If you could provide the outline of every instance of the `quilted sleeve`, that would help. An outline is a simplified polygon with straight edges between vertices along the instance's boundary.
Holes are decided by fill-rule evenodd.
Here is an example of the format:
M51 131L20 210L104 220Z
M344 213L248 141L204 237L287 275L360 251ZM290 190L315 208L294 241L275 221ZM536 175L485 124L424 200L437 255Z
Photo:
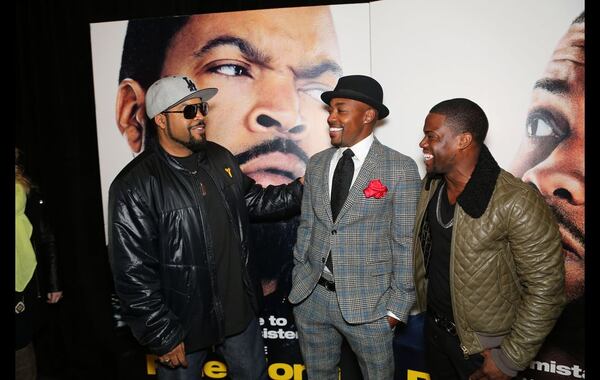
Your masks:
M566 303L564 287L564 260L561 248L561 239L557 224L551 211L539 193L525 184L522 193L514 195L508 226L508 237L514 261L516 265L517 277L522 289L522 300L510 333L501 344L502 353L519 368L525 368L537 353L545 338L552 328Z

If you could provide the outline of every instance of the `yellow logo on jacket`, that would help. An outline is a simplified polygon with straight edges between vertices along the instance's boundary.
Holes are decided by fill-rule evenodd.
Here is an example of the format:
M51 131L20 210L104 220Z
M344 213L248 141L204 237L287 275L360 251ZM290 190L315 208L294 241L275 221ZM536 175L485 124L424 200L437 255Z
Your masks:
M231 168L227 167L223 169L225 170L225 171L229 176L231 179L232 177L232 175Z

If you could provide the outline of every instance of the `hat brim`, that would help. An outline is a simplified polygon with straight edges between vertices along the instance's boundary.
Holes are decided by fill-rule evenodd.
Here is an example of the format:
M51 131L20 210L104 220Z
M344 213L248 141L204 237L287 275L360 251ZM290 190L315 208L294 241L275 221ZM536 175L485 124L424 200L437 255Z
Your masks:
M175 103L171 105L161 112L163 112L178 105L179 104L190 99L197 98L201 98L203 102L204 101L208 101L210 99L218 92L218 88L207 88L199 90L198 90L188 95Z
M354 90L344 89L336 91L326 91L321 94L321 98L326 104L330 104L331 99L336 98L343 98L356 100L362 102L371 106L378 111L378 120L381 120L389 115L389 109L383 104L374 99Z

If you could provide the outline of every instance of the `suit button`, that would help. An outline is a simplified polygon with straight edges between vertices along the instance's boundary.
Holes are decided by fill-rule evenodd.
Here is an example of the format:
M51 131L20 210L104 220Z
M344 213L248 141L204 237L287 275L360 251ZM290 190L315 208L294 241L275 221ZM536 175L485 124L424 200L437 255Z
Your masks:
M337 234L337 230L332 230L331 233L332 235L336 235Z

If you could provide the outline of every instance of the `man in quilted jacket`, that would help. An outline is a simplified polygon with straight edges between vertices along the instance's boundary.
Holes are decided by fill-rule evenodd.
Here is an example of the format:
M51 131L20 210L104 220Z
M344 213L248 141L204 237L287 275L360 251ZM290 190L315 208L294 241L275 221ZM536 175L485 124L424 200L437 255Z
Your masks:
M488 129L487 117L480 107L469 99L457 98L444 101L434 106L425 119L421 144L427 172L417 208L414 262L418 308L428 311L425 325L426 363L432 379L509 379L528 366L555 323L565 304L564 271L559 230L552 213L537 190L500 168L483 142Z

